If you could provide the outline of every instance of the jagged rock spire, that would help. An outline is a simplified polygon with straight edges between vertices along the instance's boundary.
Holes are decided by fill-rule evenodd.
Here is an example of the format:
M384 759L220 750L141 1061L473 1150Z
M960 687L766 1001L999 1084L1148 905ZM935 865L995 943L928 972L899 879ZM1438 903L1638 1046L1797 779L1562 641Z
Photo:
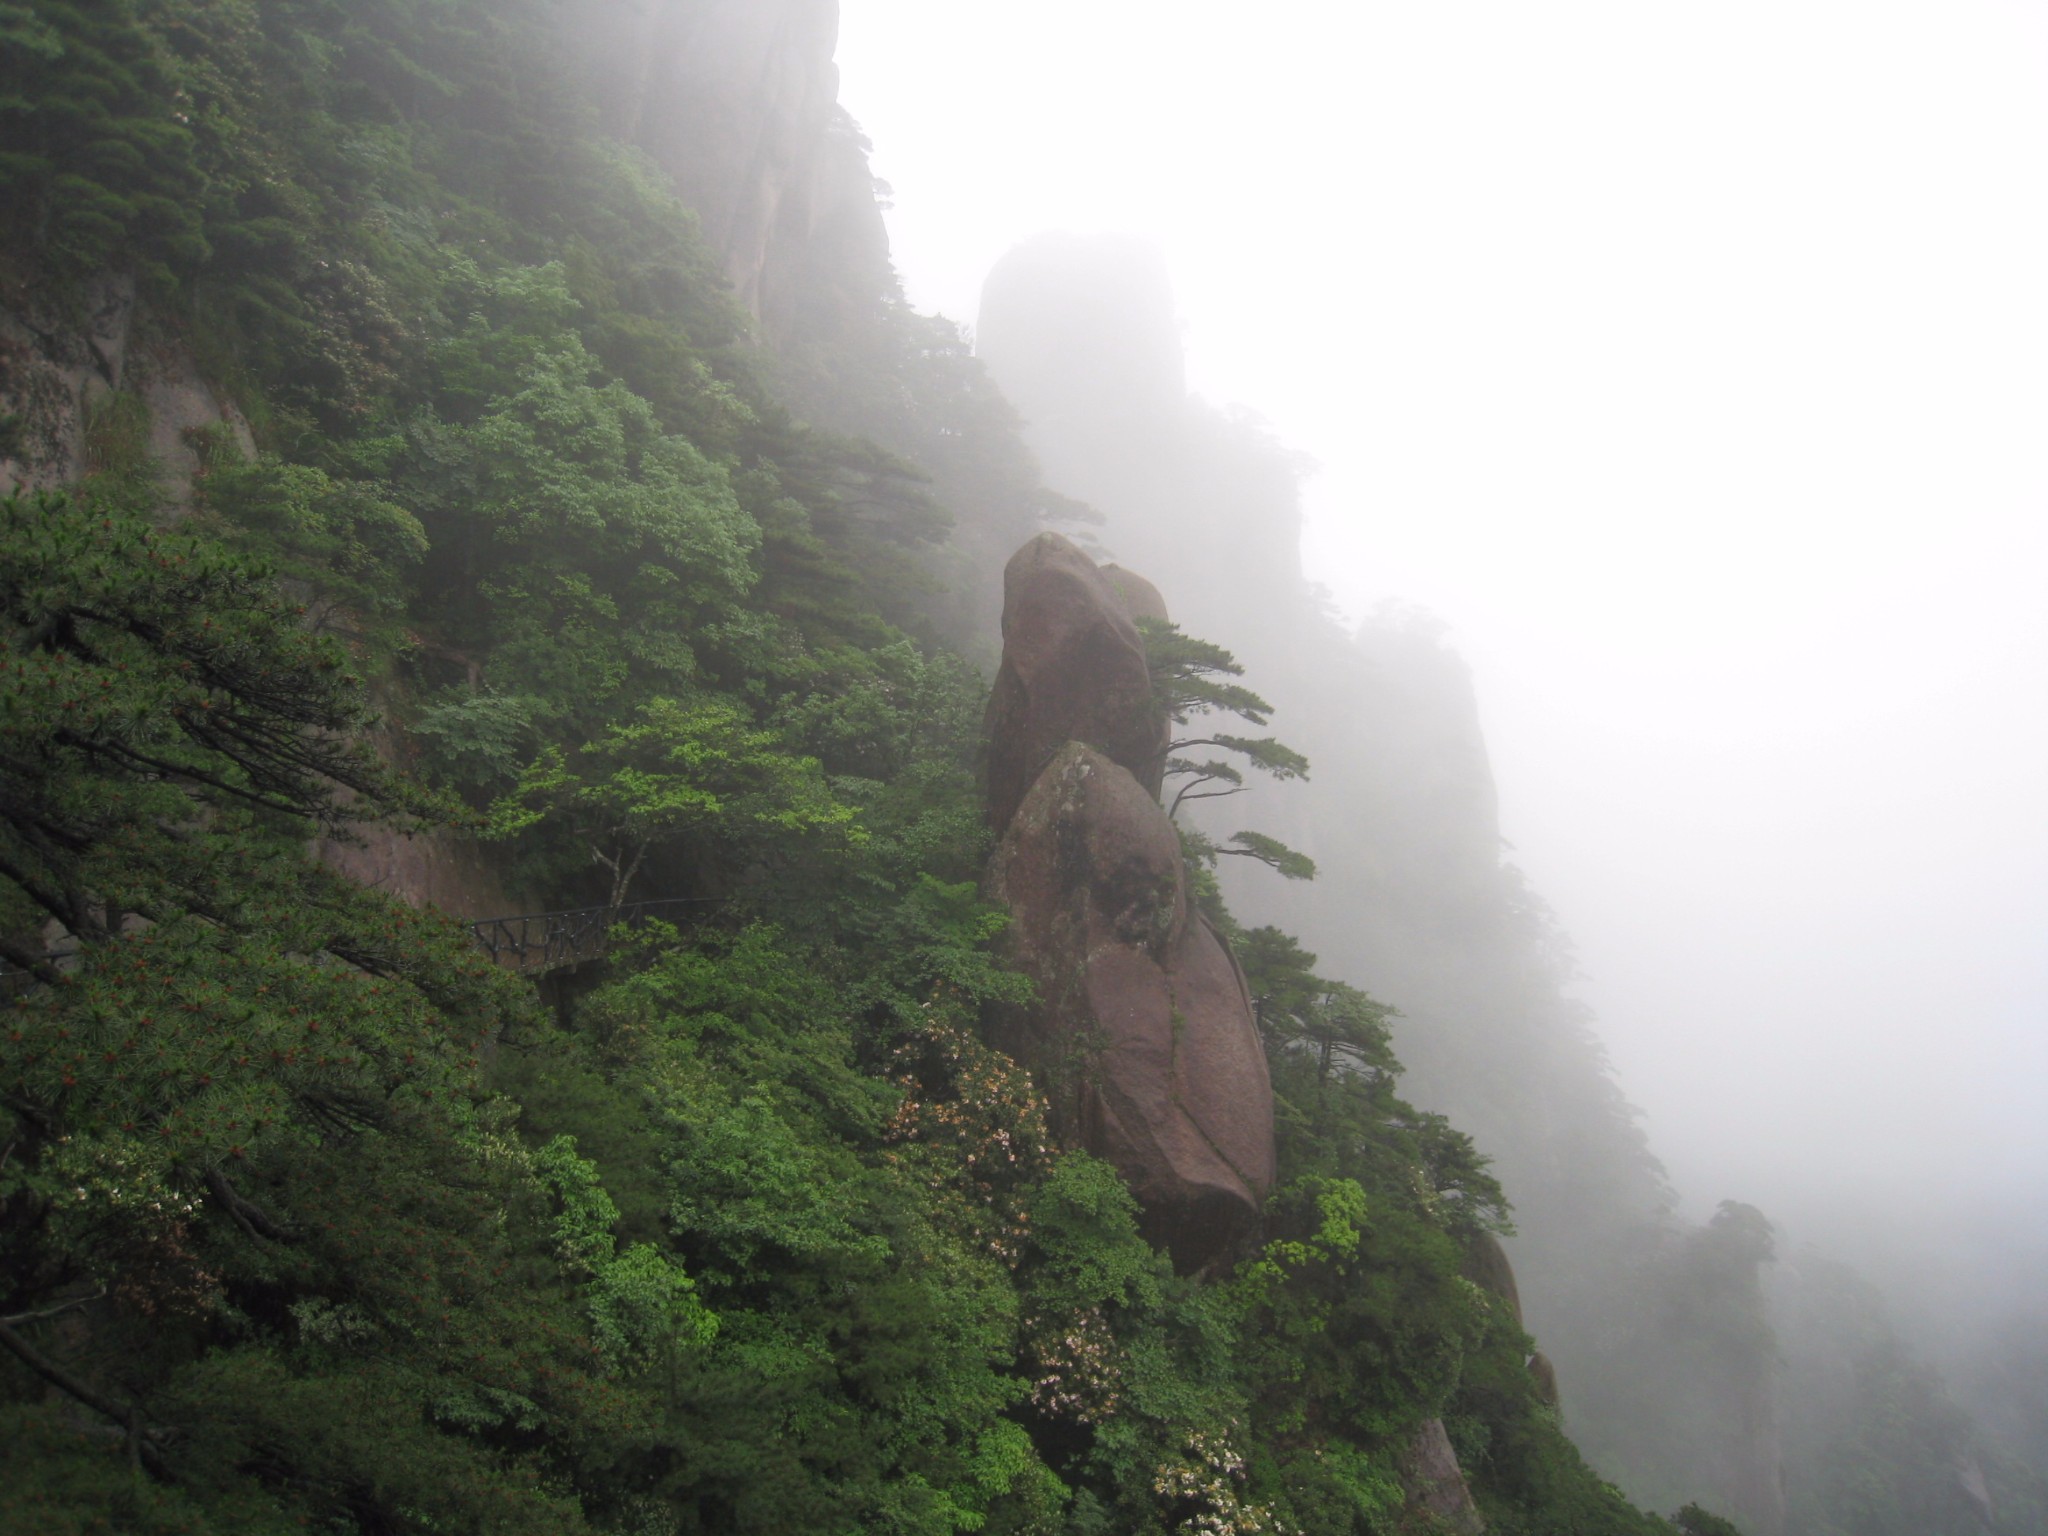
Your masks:
M1063 1134L1117 1167L1142 1204L1147 1232L1188 1272L1225 1260L1253 1238L1275 1168L1271 1087L1243 973L1218 933L1190 906L1179 839L1157 796L1166 720L1151 695L1142 645L1126 602L1164 605L1142 580L1117 573L1130 598L1067 540L1046 534L1021 549L1006 571L1005 654L991 708L990 820L1004 832L988 876L991 893L1011 912L1010 957L1035 982L1039 1000L1006 1018L1004 1044L1039 1072Z

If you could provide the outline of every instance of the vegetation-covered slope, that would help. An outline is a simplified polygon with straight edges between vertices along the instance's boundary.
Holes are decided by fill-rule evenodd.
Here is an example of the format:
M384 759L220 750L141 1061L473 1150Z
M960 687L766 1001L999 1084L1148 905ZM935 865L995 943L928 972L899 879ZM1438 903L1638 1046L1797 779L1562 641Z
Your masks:
M9 499L0 530L0 930L10 962L0 1068L0 1525L30 1531L1382 1531L1431 1525L1403 1484L1418 1426L1440 1419L1495 1531L1661 1532L1584 1469L1544 1402L1511 1308L1465 1274L1504 1206L1464 1138L1400 1101L1381 1017L1276 930L1241 936L1267 1015L1282 1172L1261 1243L1228 1272L1182 1278L1139 1238L1131 1198L1107 1167L1049 1138L1037 1088L978 1035L984 1008L1020 995L990 950L1002 922L980 902L979 675L940 642L988 602L933 590L1045 500L958 334L879 294L765 362L665 171L609 130L589 36L612 8L461 0L75 0L0 9L0 188L20 215L5 235L9 472L49 491ZM533 908L674 897L694 919L622 937L603 971L535 990L489 966L448 918L346 882L307 857L308 843L397 820L486 841ZM219 407L168 436L163 380L192 377Z

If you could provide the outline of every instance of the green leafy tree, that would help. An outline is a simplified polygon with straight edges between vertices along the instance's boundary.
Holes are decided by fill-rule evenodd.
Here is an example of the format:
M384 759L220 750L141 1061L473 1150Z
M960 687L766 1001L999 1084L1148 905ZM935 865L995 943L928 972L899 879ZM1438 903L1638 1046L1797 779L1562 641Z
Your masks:
M42 1448L7 1479L37 1522L148 1530L203 1518L221 1531L329 1524L353 1529L580 1530L581 1512L516 1438L537 1432L567 1447L621 1430L637 1362L688 1307L634 1251L561 1253L547 1171L508 1138L476 1075L494 1035L532 1009L526 990L488 965L456 927L344 882L306 859L309 833L341 834L410 800L360 742L369 717L345 655L277 593L272 576L205 537L46 498L0 502L0 880L10 957L33 981L11 1001L0 1047L0 1397L11 1445ZM77 1415L106 1433L80 1438Z
M332 835L382 810L400 809L406 798L361 739L370 717L344 653L306 632L300 611L277 596L268 570L243 562L203 536L159 533L135 515L94 515L59 496L0 503L0 532L9 554L2 582L8 691L0 728L0 877L80 944L112 942L132 916L161 924L189 911L217 920L233 910L232 872L215 851L231 829L258 838L268 816L310 821ZM8 956L53 983L60 976L51 958L14 944Z
M696 1302L716 1317L716 1336L678 1352L665 1409L615 1448L604 1481L657 1488L663 1506L699 1529L880 1529L943 1533L1049 1518L1063 1494L1010 1414L1027 1390L1012 1368L1019 1302L1009 1275L1024 1241L1029 1184L1043 1166L1043 1117L1023 1073L974 1040L948 990L870 1071L859 1044L864 1022L838 962L795 937L757 925L649 953L638 967L591 996L569 1030L535 1029L505 1061L534 1135L575 1134L592 1182L633 1191L663 1262L688 1271ZM601 1204L582 1195L579 1231L603 1227ZM603 1238L577 1244L601 1256Z
M650 404L604 371L570 324L578 307L559 264L489 276L459 264L448 278L448 299L477 307L436 358L440 412L416 414L404 434L357 451L366 468L380 467L395 499L415 513L431 541L420 580L452 597L436 614L434 630L458 646L491 654L493 684L584 730L596 731L608 713L709 681L704 654L757 646L765 625L741 606L754 584L761 529L738 500L727 468L684 437L665 430Z
M312 625L362 633L387 631L406 608L411 579L428 550L427 536L416 518L363 481L335 478L315 466L286 463L270 455L245 463L238 450L215 434L209 455L214 461L198 481L199 502L224 538L245 549L261 550L286 579L301 583L309 594Z
M60 276L73 281L94 277L119 262L141 258L167 274L173 266L190 270L209 255L199 208L202 179L193 157L193 136L176 107L173 69L131 0L40 0L34 5L0 4L0 188L20 235Z
M1337 1070L1390 1078L1400 1070L1393 1055L1388 1023L1398 1014L1356 987L1314 976L1316 956L1301 949L1296 940L1277 929L1265 926L1240 935L1236 947L1254 994L1259 1025L1272 1050L1305 1049L1313 1056L1319 1096Z
M672 872L730 880L750 862L859 847L866 839L852 809L833 797L815 760L789 753L775 733L758 729L740 706L723 701L658 699L642 707L629 724L614 724L572 758L551 744L492 809L492 833L504 839L552 822L579 843L606 874L606 904L617 908L652 850L666 853Z

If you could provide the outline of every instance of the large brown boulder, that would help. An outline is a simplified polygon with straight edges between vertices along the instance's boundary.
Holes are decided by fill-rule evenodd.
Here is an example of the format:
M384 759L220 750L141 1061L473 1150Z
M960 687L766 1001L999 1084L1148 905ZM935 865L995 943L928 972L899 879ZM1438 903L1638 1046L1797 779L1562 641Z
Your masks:
M1461 1269L1463 1277L1502 1300L1517 1327L1525 1326L1516 1277L1507 1253L1497 1238L1490 1233L1481 1231L1468 1242Z
M1259 1208L1275 1177L1271 1085L1244 977L1225 944L1188 904L1183 860L1174 829L1152 794L1126 769L1089 745L1071 741L1059 749L1022 799L991 864L990 892L1011 911L1010 955L1038 989L1038 1001L1007 1019L1005 1045L1036 1069L1050 1090L1060 1131L1117 1168L1142 1204L1146 1233L1188 1273L1225 1257L1256 1233Z
M1504 1304L1517 1327L1525 1327L1516 1278L1506 1251L1497 1238L1482 1231L1468 1245L1462 1267L1462 1276L1496 1297ZM1555 1367L1546 1355L1539 1351L1529 1355L1526 1367L1535 1384L1539 1400L1553 1410L1560 1410L1561 1401Z
M1477 1507L1441 1419L1433 1418L1420 1426L1400 1460L1400 1471L1410 1509L1424 1510L1437 1522L1430 1528L1452 1532L1459 1536L1479 1536L1486 1530L1484 1518Z
M1044 533L1022 546L1006 566L1003 622L1004 652L986 713L989 737L988 812L991 825L1001 830L1054 754L1069 741L1084 742L1127 769L1156 798L1164 766L1168 722L1153 698L1144 647L1124 598L1084 552L1058 534Z
M1162 594L1152 582L1114 563L1108 563L1097 568L1120 597L1126 611L1133 620L1153 619L1164 623L1170 616Z

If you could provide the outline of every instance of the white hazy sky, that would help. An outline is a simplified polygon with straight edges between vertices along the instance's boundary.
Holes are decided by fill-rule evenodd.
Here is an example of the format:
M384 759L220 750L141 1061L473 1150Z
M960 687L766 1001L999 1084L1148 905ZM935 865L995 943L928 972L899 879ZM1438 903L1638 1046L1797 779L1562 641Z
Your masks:
M1697 1208L1734 1195L1815 1230L1829 1213L1901 1232L1931 1215L2041 1229L2048 1214L2048 307L2048 0L1545 1L843 0L843 99L873 138L898 264L915 303L971 321L982 274L1010 244L1044 228L1135 231L1156 240L1174 273L1195 388L1255 408L1324 467L1309 489L1308 571L1354 613L1396 596L1434 609L1474 667L1515 854L1579 942L1589 1000L1656 1146Z

